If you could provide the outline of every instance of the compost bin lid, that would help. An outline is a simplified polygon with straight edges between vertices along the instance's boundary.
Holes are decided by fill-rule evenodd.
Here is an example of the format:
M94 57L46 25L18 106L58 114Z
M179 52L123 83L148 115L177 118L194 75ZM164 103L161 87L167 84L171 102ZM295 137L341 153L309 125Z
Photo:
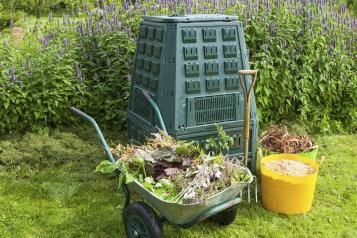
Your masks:
M237 21L238 17L237 16L233 16L216 14L196 14L192 15L173 15L169 16L165 15L161 16L143 16L144 21L159 22L199 22L220 21Z

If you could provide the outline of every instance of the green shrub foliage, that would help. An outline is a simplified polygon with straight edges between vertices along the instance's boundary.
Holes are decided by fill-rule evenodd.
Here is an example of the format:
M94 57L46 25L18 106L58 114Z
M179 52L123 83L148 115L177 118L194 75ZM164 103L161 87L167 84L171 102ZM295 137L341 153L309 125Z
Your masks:
M0 58L0 130L29 129L44 126L66 125L79 120L67 110L71 106L75 106L91 114L104 125L120 128L125 127L126 112L133 61L135 53L135 41L142 15L206 13L223 13L238 16L244 25L246 41L249 49L251 67L259 70L256 91L257 105L261 122L266 123L275 122L288 118L295 118L304 122L311 128L323 132L357 132L357 65L356 60L357 50L356 37L357 21L346 14L344 5L340 5L339 12L335 12L332 2L324 1L291 0L285 1L280 0L200 1L125 1L78 1L72 7L73 13L60 18L54 17L49 11L47 23L38 20L34 26L26 27L24 39L20 42L5 34L1 35Z

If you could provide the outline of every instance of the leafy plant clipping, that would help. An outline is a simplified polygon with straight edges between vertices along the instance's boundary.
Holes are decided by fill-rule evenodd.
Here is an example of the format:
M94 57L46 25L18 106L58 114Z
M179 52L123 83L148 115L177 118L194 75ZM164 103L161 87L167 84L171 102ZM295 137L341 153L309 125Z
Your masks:
M205 148L207 152L212 154L213 155L223 155L228 154L229 150L229 148L233 145L234 141L232 137L226 134L226 133L221 125L216 124L217 132L217 139L213 138L210 138L205 141Z

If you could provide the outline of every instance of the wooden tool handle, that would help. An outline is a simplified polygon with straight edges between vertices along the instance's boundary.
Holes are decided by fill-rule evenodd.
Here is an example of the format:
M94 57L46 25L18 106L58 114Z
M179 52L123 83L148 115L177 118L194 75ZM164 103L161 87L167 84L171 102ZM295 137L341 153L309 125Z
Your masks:
M255 75L257 72L257 70L239 70L239 74L242 75Z

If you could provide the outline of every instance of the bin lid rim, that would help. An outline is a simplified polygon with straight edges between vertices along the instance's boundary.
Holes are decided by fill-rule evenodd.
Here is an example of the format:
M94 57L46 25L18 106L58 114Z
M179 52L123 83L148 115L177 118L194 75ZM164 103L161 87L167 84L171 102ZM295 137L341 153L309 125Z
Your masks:
M237 21L239 17L235 16L217 14L195 14L191 15L174 15L170 16L166 15L158 16L143 16L144 21L159 22L199 22L220 21Z

